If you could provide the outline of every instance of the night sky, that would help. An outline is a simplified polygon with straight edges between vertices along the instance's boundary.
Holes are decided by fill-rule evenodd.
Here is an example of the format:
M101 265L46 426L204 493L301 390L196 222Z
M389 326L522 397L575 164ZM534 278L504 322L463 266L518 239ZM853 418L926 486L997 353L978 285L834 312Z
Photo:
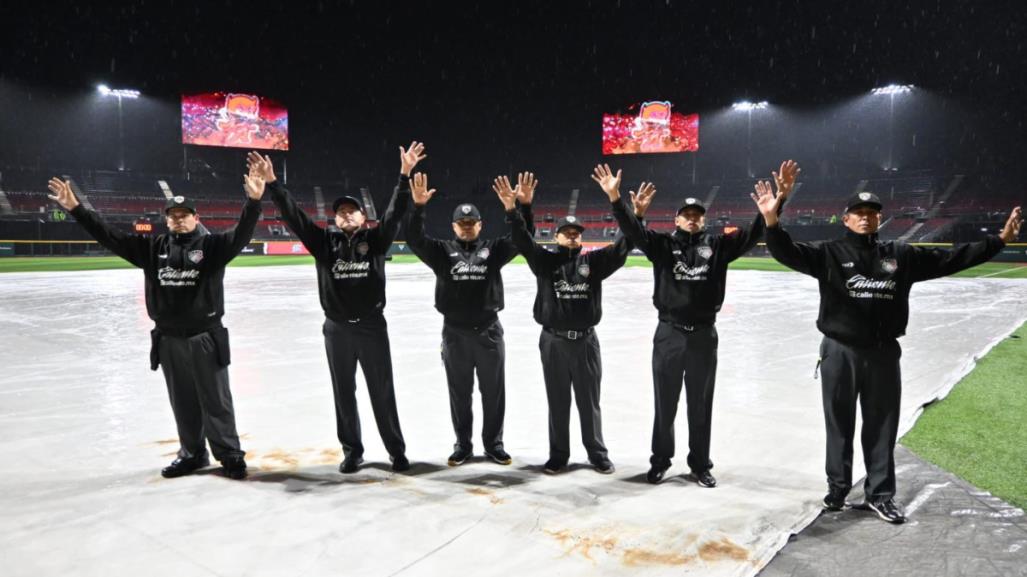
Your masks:
M112 168L112 106L96 97L96 84L139 89L145 97L125 109L130 169L170 172L181 169L178 94L219 90L251 92L282 100L290 109L289 175L296 179L341 181L381 188L396 171L396 147L415 138L429 143L427 170L451 187L470 187L500 173L532 168L550 183L584 178L600 156L600 117L644 100L670 99L678 112L700 112L703 128L699 160L701 177L737 177L745 143L738 128L716 123L736 99L767 100L782 114L755 127L754 160L762 174L785 153L815 166L827 160L856 169L881 151L882 111L851 107L873 87L895 82L919 86L922 100L907 104L896 114L901 153L910 168L975 170L1018 178L1023 175L1026 11L1019 2L761 2L745 3L621 2L350 2L346 3L134 2L93 5L5 4L0 15L6 30L0 38L0 103L3 107L0 165ZM688 154L615 159L630 170L651 175L676 174L692 167ZM190 150L216 166L240 163L244 151Z

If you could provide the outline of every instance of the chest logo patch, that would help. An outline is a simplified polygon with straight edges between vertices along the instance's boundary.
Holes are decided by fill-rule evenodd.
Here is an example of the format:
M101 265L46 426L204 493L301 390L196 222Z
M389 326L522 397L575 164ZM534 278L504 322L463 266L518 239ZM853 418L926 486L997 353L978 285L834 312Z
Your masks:
M484 259L488 259L490 252L489 248L485 247L485 248L480 249L477 254L478 257L484 260Z
M706 260L707 260L712 256L713 252L711 247L707 246L700 246L697 250L697 255Z
M203 250L192 250L187 253L187 259L195 264L199 263L203 260L204 256Z
M880 261L881 269L886 273L890 274L895 272L898 268L898 264L895 258L885 258Z
M362 256L368 254L369 250L369 244L366 242L360 242L356 248L356 252Z
M588 277L590 274L590 266L586 263L581 263L577 268L578 274L584 277Z

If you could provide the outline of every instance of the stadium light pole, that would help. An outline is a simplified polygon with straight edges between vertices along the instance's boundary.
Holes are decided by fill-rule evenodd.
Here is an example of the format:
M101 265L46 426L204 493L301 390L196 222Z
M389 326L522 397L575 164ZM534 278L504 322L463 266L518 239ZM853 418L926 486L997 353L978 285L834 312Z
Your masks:
M741 101L732 104L732 109L736 111L747 112L747 173L750 178L754 176L751 164L752 142L751 136L752 126L752 114L754 110L762 110L768 108L768 103L765 101L754 102L746 101Z
M902 85L892 84L886 86L875 88L870 92L874 95L887 95L889 98L889 143L888 160L886 169L890 171L895 170L893 159L894 137L894 123L895 95L901 94L910 93L914 87L913 85Z
M140 98L140 91L129 89L112 89L102 83L96 87L98 92L102 97L114 97L117 99L118 119L119 153L119 162L118 171L125 171L123 139L123 126L122 103L123 98L134 99Z

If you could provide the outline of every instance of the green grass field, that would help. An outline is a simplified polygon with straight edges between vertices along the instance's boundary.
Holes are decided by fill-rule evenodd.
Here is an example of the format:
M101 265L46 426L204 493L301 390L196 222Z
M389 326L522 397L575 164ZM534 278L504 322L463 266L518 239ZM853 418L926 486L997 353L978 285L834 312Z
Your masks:
M129 264L118 257L111 256L91 257L14 257L0 258L0 273L9 272L33 272L95 270L131 268ZM960 273L955 276L970 277L1011 278L1027 278L1027 263L998 263L990 262ZM310 256L279 256L245 255L236 258L229 266L270 266L308 264L314 262ZM789 270L771 258L759 257L743 257L731 264L731 269L740 270L785 271ZM643 257L629 257L626 267L648 267L652 265ZM396 255L391 262L398 263L408 263L419 262L414 255ZM516 264L524 264L524 257L518 257L512 262Z
M1027 429L1023 425L1027 407L1027 323L1000 343L979 362L974 370L958 384L945 399L928 407L915 426L900 442L925 459L990 492L1016 506L1027 509Z

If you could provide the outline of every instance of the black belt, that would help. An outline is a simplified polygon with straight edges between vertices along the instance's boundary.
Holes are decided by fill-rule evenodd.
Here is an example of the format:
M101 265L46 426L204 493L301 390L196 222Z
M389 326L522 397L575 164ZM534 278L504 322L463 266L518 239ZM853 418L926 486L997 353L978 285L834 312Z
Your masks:
M586 337L594 332L594 328L590 327L582 330L560 330L548 327L544 327L543 330L550 333L565 339L575 341Z

